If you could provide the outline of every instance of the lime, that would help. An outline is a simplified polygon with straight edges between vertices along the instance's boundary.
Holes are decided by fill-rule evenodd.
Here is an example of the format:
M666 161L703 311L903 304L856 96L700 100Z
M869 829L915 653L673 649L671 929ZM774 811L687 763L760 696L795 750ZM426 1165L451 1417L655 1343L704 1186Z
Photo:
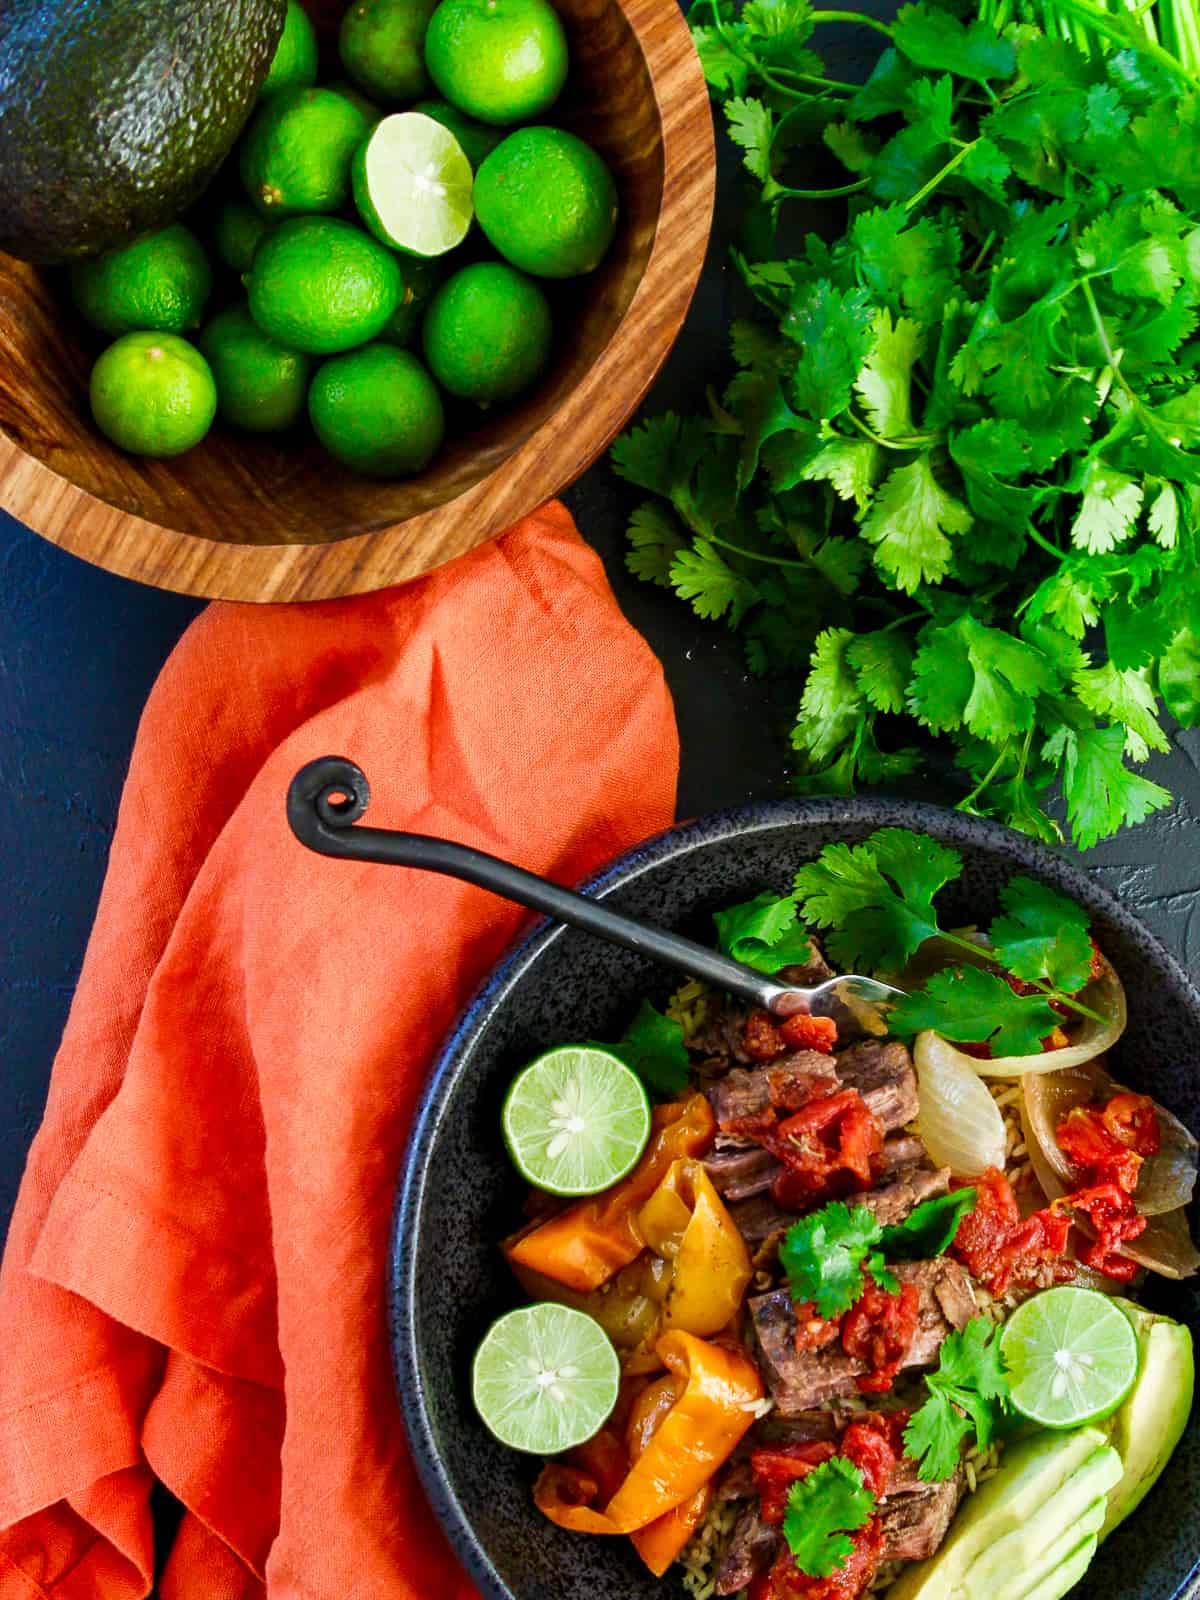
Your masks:
M232 425L254 432L269 432L286 429L304 414L311 366L310 357L282 347L263 333L251 316L246 304L221 311L207 326L199 340L201 350L210 363L216 383L219 415Z
M372 126L379 120L381 113L378 107L352 84L346 80L337 80L326 85L330 92L339 94L362 112Z
M259 109L251 123L241 150L240 171L248 195L265 217L278 218L339 210L349 199L351 165L355 152L371 128L369 118L343 95L324 89L293 88L277 92Z
M213 281L206 255L195 235L185 226L177 223L98 257L71 266L71 289L80 312L99 329L113 335L142 330L179 332L199 326Z
M203 356L190 343L174 334L142 331L125 334L101 354L91 373L90 396L93 415L100 430L119 447L135 454L160 457L175 456L197 444L209 430L217 408L217 393L212 373Z
M339 39L340 58L349 76L370 95L384 101L408 101L428 91L430 85L422 52L426 30L437 0L355 0L343 18Z
M554 103L565 84L568 66L568 47L560 19L547 0L441 0L430 22L425 41L425 57L428 71L441 94L458 108L487 123L506 125L540 116Z
M1046 1428L1072 1428L1107 1417L1119 1406L1135 1382L1138 1370L1138 1341L1131 1323L1113 1300L1094 1290L1065 1286L1047 1289L1026 1301L1010 1317L1001 1331L1000 1350L1008 1371L1012 1403L1021 1414Z
M309 395L309 413L318 438L339 462L369 477L405 477L421 471L439 450L444 434L444 414L437 388L416 356L386 344L374 344L324 363L313 380Z
M360 215L377 238L396 249L426 258L441 255L460 244L469 229L473 215L471 195L473 180L471 165L454 135L438 122L422 114L410 112L388 116L379 123L353 159L353 189Z
M429 304L443 277L441 264L437 261L411 257L400 262L404 286L396 312L379 337L396 346L407 346L413 339Z
M553 333L550 306L539 286L501 262L483 262L464 268L448 280L437 293L423 323L423 342L426 358L437 380L452 394L484 404L512 398L539 378L548 363Z
M285 346L315 354L329 354L347 350L376 337L393 317L402 293L401 273L394 256L356 227L341 220L322 217L293 218L272 230L257 249L247 281L251 314L264 332Z
M525 271L544 277L563 278L590 272L599 264L612 242L618 214L617 190L608 168L592 148L572 134L552 127L523 128L508 136L478 169L474 201L481 228L499 253Z
M268 229L268 224L256 209L243 200L231 199L222 204L217 214L214 230L214 241L217 255L224 265L240 276L249 270L255 250Z
M554 1455L585 1442L599 1430L616 1405L621 1371L616 1352L598 1322L585 1313L562 1305L543 1302L516 1309L494 1322L476 1352L472 1370L473 1401L485 1425L504 1445L538 1455Z
M284 28L266 77L260 90L260 96L265 97L285 88L310 86L316 82L318 70L318 49L315 31L303 7L295 0L288 0Z
M561 1196L591 1195L604 1191L631 1171L643 1152L651 1132L651 1113L647 1093L640 1079L614 1055L593 1046L566 1046L551 1050L526 1067L510 1085L502 1110L502 1130L509 1153L522 1178L539 1189Z
M411 110L429 117L440 123L452 133L464 151L474 171L505 136L503 132L471 118L446 100L420 100Z

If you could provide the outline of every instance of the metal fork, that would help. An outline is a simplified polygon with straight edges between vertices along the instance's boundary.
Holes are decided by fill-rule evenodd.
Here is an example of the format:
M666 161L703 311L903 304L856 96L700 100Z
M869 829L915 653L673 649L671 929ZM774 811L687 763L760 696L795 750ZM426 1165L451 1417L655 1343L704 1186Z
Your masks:
M870 977L855 974L839 975L810 988L791 986L685 937L626 916L590 898L485 852L434 836L359 826L369 804L370 788L363 770L346 758L326 757L309 763L297 773L289 788L286 813L293 832L302 843L317 853L336 858L421 869L455 877L712 984L782 1018L802 1014L843 1018L848 1012L865 1032L886 1032L881 1010L905 992Z

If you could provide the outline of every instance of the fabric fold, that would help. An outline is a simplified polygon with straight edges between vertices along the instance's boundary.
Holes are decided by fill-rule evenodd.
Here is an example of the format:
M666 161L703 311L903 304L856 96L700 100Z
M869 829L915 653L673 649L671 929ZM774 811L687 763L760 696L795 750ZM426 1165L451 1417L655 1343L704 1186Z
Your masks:
M162 1578L162 1600L379 1600L467 1600L474 1593L429 1515L404 1444L393 1390L384 1304L384 1273L392 1201L407 1128L433 1053L471 993L522 925L519 910L450 879L315 858L291 837L283 808L290 777L308 760L334 753L359 761L373 784L372 824L445 834L572 882L672 819L678 743L660 666L617 609L599 562L555 504L493 543L398 591L300 608L211 607L183 638L150 698L131 764L100 909L0 1274L0 1600L141 1600L151 1580L149 1487L156 1474L188 1507Z

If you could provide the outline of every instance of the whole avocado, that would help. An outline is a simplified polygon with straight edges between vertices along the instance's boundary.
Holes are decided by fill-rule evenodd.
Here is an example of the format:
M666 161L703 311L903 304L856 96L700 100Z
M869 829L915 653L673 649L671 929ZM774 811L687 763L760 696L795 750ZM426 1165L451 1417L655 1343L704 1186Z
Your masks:
M286 0L5 0L0 7L0 250L36 263L55 264L109 249L173 220L202 192L233 145L255 103L285 23Z

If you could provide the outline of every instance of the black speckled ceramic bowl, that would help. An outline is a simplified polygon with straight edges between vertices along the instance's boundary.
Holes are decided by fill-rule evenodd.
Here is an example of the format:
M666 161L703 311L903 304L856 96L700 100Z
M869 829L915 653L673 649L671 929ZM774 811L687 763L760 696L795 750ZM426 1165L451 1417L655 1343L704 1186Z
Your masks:
M394 1348L401 1403L414 1455L434 1509L472 1577L489 1600L651 1600L685 1593L671 1577L657 1582L642 1567L627 1540L578 1536L559 1530L535 1512L530 1493L539 1463L499 1446L484 1429L470 1404L469 1373L473 1350L493 1317L521 1302L496 1246L519 1216L523 1188L506 1157L498 1129L503 1092L516 1071L544 1048L588 1037L614 1037L646 994L661 1004L679 980L646 960L561 927L542 925L511 953L482 989L439 1057L418 1117L402 1178L390 1271ZM711 911L768 887L784 890L798 867L832 840L857 841L880 825L902 825L927 832L961 850L966 872L945 896L951 922L984 920L995 910L998 887L1016 871L1032 872L1090 909L1100 942L1124 979L1130 1002L1129 1027L1115 1056L1117 1077L1150 1090L1194 1128L1200 1128L1200 998L1178 965L1114 898L1048 849L996 825L915 803L861 800L778 803L713 816L672 830L641 845L594 880L589 889L625 911L703 939L711 937ZM1200 1422L1194 1417L1164 1476L1136 1514L1105 1544L1078 1592L1093 1600L1179 1600L1194 1593L1200 1562ZM1197 1329L1198 1286L1156 1283L1146 1300Z

